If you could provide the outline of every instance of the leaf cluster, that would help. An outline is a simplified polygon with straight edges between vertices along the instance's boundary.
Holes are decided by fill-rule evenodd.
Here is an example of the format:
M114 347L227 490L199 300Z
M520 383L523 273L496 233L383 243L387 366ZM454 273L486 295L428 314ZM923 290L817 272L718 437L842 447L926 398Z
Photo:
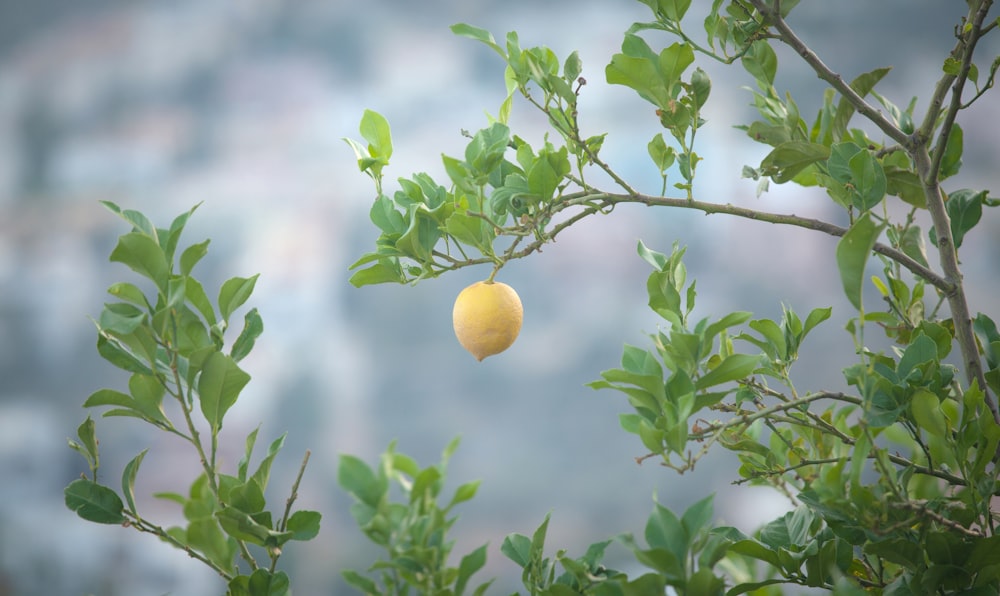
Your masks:
M66 505L84 519L98 523L122 525L157 536L212 568L227 582L228 593L235 595L277 595L290 593L288 576L274 567L289 540L309 540L319 533L320 513L305 510L291 511L308 453L282 515L265 509L271 467L284 443L284 435L273 441L251 474L250 464L259 428L247 435L245 454L235 476L223 473L217 463L218 441L225 417L251 378L238 363L250 353L263 330L262 320L255 307L246 312L239 335L227 346L226 333L235 312L248 302L258 276L230 278L221 284L215 301L210 300L201 282L191 272L207 252L209 240L187 246L178 253L181 234L196 207L174 219L169 228L156 228L144 214L104 201L105 206L129 224L132 230L120 236L110 258L135 272L147 289L131 282L114 283L107 291L116 301L107 303L95 323L98 331L97 350L111 365L130 373L127 390L101 389L88 396L83 407L105 407L104 417L133 417L180 438L192 448L201 471L186 494L167 492L154 495L180 505L187 525L165 528L139 514L134 486L147 449L135 456L123 469L120 493L99 482L100 461L94 421L88 416L69 445L88 462L89 474L70 483L65 490ZM261 548L264 557L253 556L250 546ZM243 574L238 559L246 566Z
M355 501L351 508L351 514L361 530L370 541L385 551L385 558L378 560L368 570L368 575L347 569L342 573L348 583L367 595L414 595L459 596L468 592L476 596L484 594L492 580L471 588L471 577L484 566L486 561L486 544L461 557L457 567L451 566L450 557L455 542L447 535L457 518L452 512L456 506L473 498L479 488L479 481L467 482L457 487L444 505L440 500L446 479L448 461L459 444L457 438L447 445L438 464L423 468L412 458L397 451L393 442L382 455L378 466L374 469L354 455L341 455L337 476L339 484ZM401 493L402 499L395 502L391 493L394 487Z

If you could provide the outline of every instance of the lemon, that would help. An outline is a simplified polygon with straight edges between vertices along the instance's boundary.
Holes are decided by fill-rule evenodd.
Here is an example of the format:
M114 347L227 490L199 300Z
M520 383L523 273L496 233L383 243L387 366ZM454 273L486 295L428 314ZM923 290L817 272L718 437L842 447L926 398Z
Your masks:
M502 352L511 346L518 336L523 321L523 308L519 297L515 290L508 285L500 282L479 281L462 290L456 299L453 310L453 325L458 342L480 362L487 357Z

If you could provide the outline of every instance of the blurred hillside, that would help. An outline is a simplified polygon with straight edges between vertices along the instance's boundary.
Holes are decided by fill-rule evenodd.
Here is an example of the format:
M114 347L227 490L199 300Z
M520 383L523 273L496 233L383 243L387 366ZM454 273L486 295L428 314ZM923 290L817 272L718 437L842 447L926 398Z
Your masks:
M77 2L49 0L0 4L0 478L0 595L215 595L220 583L182 554L137 533L85 523L63 506L62 487L82 471L83 461L64 444L86 414L79 405L97 388L122 386L125 379L96 355L93 324L111 284L130 275L107 258L124 225L96 202L104 198L144 212L161 224L202 201L185 234L187 243L212 237L210 254L198 268L210 294L228 276L262 274L251 302L264 316L265 332L244 367L254 378L227 422L231 466L239 459L243 436L262 421L262 441L290 432L272 479L275 498L283 499L304 449L314 451L298 504L324 512L320 538L288 549L286 560L298 594L340 593L339 569L364 567L374 559L348 515L349 498L334 483L338 453L352 453L373 462L390 441L428 465L454 435L464 439L449 469L454 484L482 478L479 496L460 511L457 553L490 542L488 574L501 576L497 592L516 590L517 578L498 550L506 532L530 533L551 511L550 546L577 549L622 531L641 532L654 492L663 504L680 508L713 489L719 516L747 530L775 516L782 504L767 493L731 486L734 460L720 452L688 477L632 462L642 445L617 429L623 398L583 387L618 362L623 342L643 345L659 323L645 305L646 265L634 255L638 239L660 251L686 244L689 276L697 279L702 317L740 309L780 317L782 302L802 313L819 306L846 307L833 266L834 239L747 222L626 207L576 226L538 256L506 266L500 277L518 289L526 309L523 333L510 351L479 364L459 347L450 328L451 303L459 289L489 273L468 269L412 287L351 287L347 268L377 236L367 214L373 192L341 137L354 137L362 111L371 107L390 119L396 148L389 178L421 171L441 175L440 154L463 151L462 130L478 130L503 99L502 66L493 53L447 31L452 22L470 22L501 35L517 29L524 46L546 44L563 56L577 48L584 62L583 124L591 133L611 132L602 155L641 188L656 193L660 184L645 155L654 122L648 108L626 90L603 84L603 69L631 22L648 18L639 2L562 1L298 2ZM915 7L909 2L851 0L833 16L827 2L803 3L792 21L819 53L848 76L886 64L898 66L881 90L901 106L936 78L962 3ZM751 119L747 75L703 62L715 85L700 143L699 197L816 217L832 217L824 197L777 187L759 200L739 170L765 155L731 126ZM134 420L97 419L105 473L112 479L135 453L149 446L136 493L174 489L193 480L194 459ZM968 114L983 126L966 126L965 187L995 187L997 101L987 100ZM833 322L815 334L798 373L810 387L837 387L850 338ZM973 303L997 305L1000 240L982 233L963 250ZM808 114L822 91L814 77L796 65L779 80ZM163 520L180 517L171 505L144 498L139 510ZM541 121L520 103L513 118L541 136Z

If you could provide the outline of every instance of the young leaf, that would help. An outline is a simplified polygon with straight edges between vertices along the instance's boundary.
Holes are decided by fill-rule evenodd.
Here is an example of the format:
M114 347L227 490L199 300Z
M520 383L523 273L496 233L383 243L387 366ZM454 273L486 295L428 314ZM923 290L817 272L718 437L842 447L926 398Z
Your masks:
M192 245L185 249L181 255L179 262L180 266L180 274L183 276L189 276L194 266L207 254L210 239L207 239L200 243Z
M120 282L114 284L107 289L108 293L115 297L126 301L149 310L150 307L145 295L138 287L133 284L125 282Z
M711 494L693 504L682 514L681 523L689 540L694 540L697 534L708 527L714 514L713 501L714 495Z
M961 159L963 151L963 146L964 134L962 129L956 122L953 126L949 133L939 171L939 179L942 180L957 174L961 167L962 163Z
M96 471L99 466L99 459L98 442L96 438L95 427L95 423L90 416L88 416L79 426L77 430L78 437L80 438L81 444L88 456L88 460L94 463L92 471Z
M343 454L340 458L337 474L337 481L340 486L362 503L374 508L378 506L388 489L387 482L383 479L379 479L367 464L355 456Z
M226 533L234 538L262 546L278 546L291 538L293 532L277 532L260 523L247 513L230 506L217 511L215 515L223 529Z
M645 540L652 549L662 549L672 553L681 561L685 560L688 548L689 537L680 520L668 509L658 503L654 503L654 509L647 521L645 529Z
M150 369L132 353L122 347L117 341L110 339L102 333L98 333L97 348L99 354L106 360L118 368L131 372L137 372L145 374L151 374Z
M321 515L318 511L300 510L293 513L289 518L287 524L287 530L292 532L291 540L306 541L310 540L318 535L320 527Z
M110 261L124 264L137 273L153 281L161 291L165 292L170 269L163 250L155 239L143 233L132 232L120 236L117 244L110 256Z
M492 34L483 29L463 23L451 25L450 29L454 34L472 39L483 43L494 50L502 58L507 62L507 54L502 47L497 44Z
M476 480L462 484L456 490L451 500L446 509L450 509L455 505L470 500L475 496L481 481Z
M860 211L866 211L874 207L881 202L886 193L887 185L886 177L881 165L878 160L870 151L864 150L857 153L851 158L848 164L851 175L852 188L851 193L854 206Z
M757 40L752 43L741 59L742 66L751 74L761 87L768 87L773 85L777 67L777 58L774 51L766 40Z
M407 279L397 258L393 257L387 257L385 258L378 258L377 262L370 267L356 271L350 278L349 282L356 287L384 283L404 283Z
M839 142L846 132L848 123L855 112L854 104L842 97L838 103L832 126L832 141ZM866 96L883 77L890 71L892 67L883 67L860 75L851 82L850 87L862 97Z
M862 310L862 287L865 276L865 268L871 252L883 227L874 223L869 213L865 213L855 221L848 231L838 243L836 251L836 258L845 294L856 309Z
M244 455L238 463L238 477L241 482L247 481L248 467L260 428L260 425L248 434L245 445L245 451Z
M122 476L122 488L125 499L130 511L134 513L138 516L137 509L134 500L134 486L138 470L148 449L144 449L125 466Z
M250 379L250 375L243 371L231 357L220 352L213 352L204 362L198 384L201 410L214 432L221 430L223 418L228 409L235 403L240 392Z
M960 189L949 194L946 206L949 215L954 247L959 248L962 244L965 234L978 224L982 216L982 205L987 196L987 191L978 192L968 189ZM932 227L930 237L933 244L938 245L937 235Z
M360 125L360 132L363 138L369 142L368 150L371 156L387 161L391 157L393 150L390 130L388 121L380 114L372 110L366 109L363 114Z
M700 390L727 382L743 379L751 375L760 362L760 357L756 355L742 354L732 354L726 358L719 364L697 380L696 387Z
M481 569L485 565L487 556L486 545L483 545L461 558L458 570L458 576L456 580L454 593L458 596L463 594L468 581L474 573Z
M252 293L259 275L258 273L248 278L234 277L223 283L219 293L218 302L220 313L222 320L228 321L231 314L238 308L245 303Z
M252 308L244 317L244 327L240 334L234 342L231 349L230 354L234 361L238 362L251 352L255 344L255 340L263 333L263 322L256 308Z
M944 437L949 429L940 405L940 401L937 396L925 389L919 389L913 396L910 406L913 418L918 427L935 436Z
M525 535L515 533L506 536L501 546L501 553L522 568L527 567L531 561L531 540Z
M359 590L365 594L379 594L380 590L374 581L361 575L355 571L347 569L342 571L342 576L349 585Z
M266 489L269 482L270 471L273 461L283 446L287 433L287 431L273 441L268 448L266 455L260 463L257 470L253 474L252 478L258 481L262 489Z

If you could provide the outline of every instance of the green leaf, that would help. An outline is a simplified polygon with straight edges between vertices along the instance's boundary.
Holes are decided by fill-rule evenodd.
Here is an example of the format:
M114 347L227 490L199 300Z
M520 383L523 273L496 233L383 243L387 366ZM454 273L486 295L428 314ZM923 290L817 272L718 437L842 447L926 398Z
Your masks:
M264 568L258 568L250 575L238 575L229 582L227 596L287 596L291 593L289 580L286 573L279 571L273 574Z
M913 225L907 227L903 234L899 239L899 245L904 254L908 256L925 267L929 267L923 236L919 226Z
M134 395L127 394L111 389L101 389L90 395L84 402L83 407L112 406L120 408L106 412L103 416L130 415L143 419L151 423L166 427L169 423L160 405L163 393L163 389L153 377L136 372L130 379L130 390Z
M815 327L830 317L832 312L832 307L819 307L812 310L809 314L804 324L799 338L802 339Z
M408 227L406 231L395 243L395 247L402 253L421 263L426 263L432 260L432 251L441 235L437 222L429 215L429 211L426 205L418 203L410 206L408 213Z
M788 141L777 146L762 160L760 168L763 174L770 177L777 183L783 183L791 180L804 169L819 161L830 159L830 148L820 144L803 141Z
M378 113L367 108L363 114L359 129L362 136L369 143L368 150L372 157L380 158L386 161L391 157L393 150L389 124L385 117Z
M866 264L874 246L882 230L882 226L874 223L869 213L866 212L858 218L839 242L836 251L836 258L841 279L845 293L852 305L861 312L862 309L862 289Z
M523 568L527 567L531 561L531 540L527 536L520 534L514 533L506 536L501 546L501 553L520 567Z
M99 461L99 457L98 442L96 438L96 424L90 416L86 416L88 417L78 426L77 433L88 460L93 463L93 472L98 467Z
M785 334L781 327L776 323L769 319L752 320L749 324L750 328L756 331L762 335L764 339L764 343L760 344L752 342L761 347L772 359L783 360L787 360L789 355ZM746 339L745 335L740 337Z
M314 538L318 535L322 516L318 511L300 510L293 513L289 518L287 524L287 530L292 532L291 540L303 541L307 541Z
M252 351L256 340L263 332L263 322L256 308L252 308L244 317L244 326L240 334L234 342L232 346L230 354L235 362L239 362Z
M71 511L75 511L80 517L88 521L105 524L120 524L126 521L123 511L123 503L114 491L91 480L82 478L72 481L64 490L65 504Z
M948 430L944 415L941 409L938 397L925 389L918 389L912 398L910 406L913 418L918 427L933 435L941 437L945 436Z
M963 146L964 134L962 129L956 122L949 133L944 153L941 162L939 172L939 180L943 180L958 173L961 167L962 163L961 159L963 151Z
M256 514L264 510L266 502L263 492L263 488L256 479L252 478L246 482L230 487L227 494L223 495L228 505L252 515Z
M763 87L768 87L773 85L777 67L777 58L774 51L766 40L761 39L753 42L741 59L741 63L748 73L752 75L757 82Z
M667 146L662 133L657 133L647 146L648 153L662 175L674 164L676 157L676 152L673 147Z
M679 560L684 560L687 554L689 537L681 521L668 509L655 502L653 511L647 521L644 537L649 546L654 549L662 549L672 553Z
M550 519L550 514L547 513L543 521L535 531L532 537L530 550L531 558L535 560L541 560L543 556L544 544Z
M926 198L923 187L918 176L912 171L895 166L883 166L886 179L886 192L891 195L896 196L911 205L922 209L926 209Z
M340 486L362 503L373 508L377 507L385 495L388 489L387 482L383 479L377 478L371 468L363 460L351 455L341 454L337 474L337 481Z
M650 249L640 240L637 247L637 251L641 258L651 265L655 269L659 271L663 270L666 266L668 262L668 257L662 253Z
M869 150L863 150L855 154L848 163L852 182L851 193L853 205L860 211L867 211L881 202L886 193L887 184L885 174L877 158Z
M490 250L493 239L492 227L482 218L468 215L456 210L445 222L445 232L460 242L477 248L484 253Z
M463 23L451 25L450 29L454 34L472 39L483 43L494 50L502 58L507 61L507 54L502 47L497 44L492 34L483 29Z
M355 571L351 570L342 570L342 576L347 583L367 595L379 594L380 590L374 581L361 575Z
M854 105L842 96L838 103L832 126L832 140L836 142L841 140L847 130L847 126L855 111ZM850 83L850 87L862 97L866 96L884 76L886 76L892 67L883 67L861 74Z
M156 228L148 218L142 213L138 211L129 209L118 209L117 205L113 210L124 220L133 226L134 231L140 232L148 236L159 242L158 234ZM107 205L112 203L104 202Z
M618 84L630 87L646 100L655 105L663 107L667 104L670 98L667 91L666 84L657 68L657 64L648 58L640 58L623 54L615 54L605 70L606 79L609 84Z
M457 596L461 596L464 592L466 585L473 574L482 569L486 562L487 556L487 545L484 544L462 558L460 562L454 592Z
M370 211L370 219L379 229L388 234L402 234L406 229L406 223L402 214L395 208L395 204L389 196L381 195L373 201Z
M249 433L245 442L245 453L238 463L238 478L242 483L247 481L249 464L256 441L260 428L259 426Z
M188 276L186 279L186 285L185 292L187 300L192 304L205 319L209 325L215 325L217 321L214 309L203 287L199 281L193 277Z
M262 489L266 489L269 483L270 470L274 460L284 444L288 432L285 432L272 442L269 446L266 454L260 463L257 469L251 477L258 481Z
M144 293L138 287L133 284L125 282L120 282L114 284L107 289L108 293L115 297L126 301L149 310L149 303Z
M356 271L350 278L349 282L356 287L384 283L404 283L406 278L398 260L394 258L378 258L377 262L370 267ZM358 263L351 267L353 269Z
M760 361L760 357L755 355L741 354L731 354L715 367L698 379L695 384L696 388L700 390L727 382L740 380L750 376L757 367Z
M98 325L101 330L120 336L130 335L146 321L146 313L132 304L124 303L109 303L104 306L98 321Z
M510 144L510 128L499 122L494 122L487 128L479 130L470 141L465 150L465 161L471 169L472 176L487 176L494 170L499 167Z
M939 356L938 348L936 342L931 338L926 335L918 335L906 349L901 357L897 366L896 373L899 379L904 380L908 378L913 370L927 363L936 361Z
M477 480L465 483L464 483L457 488L451 500L446 509L451 509L454 505L471 500L476 494L480 485L481 481Z
M122 476L122 488L124 497L130 511L137 514L137 509L134 500L134 486L138 470L148 449L144 449L125 466Z
M694 62L694 53L692 47L685 43L676 42L662 50L659 55L659 69L662 74L662 78L668 90L675 82L680 80L684 72Z
M982 206L987 197L987 191L978 192L968 189L960 189L949 194L946 205L950 220L950 225L955 248L961 247L965 234L979 223L982 215ZM938 239L932 227L930 234L931 241L937 247Z
M852 173L850 167L850 160L862 151L861 147L852 142L834 143L830 148L830 153L827 163L827 169L831 178L842 185L847 185L851 183L852 177Z
M681 523L688 537L693 540L696 535L704 529L708 528L714 514L714 509L713 505L714 495L710 494L690 506L684 513L681 518Z
M246 541L261 546L279 546L291 538L293 534L292 532L281 532L275 531L257 521L250 515L231 506L230 506L217 511L215 515L224 531L229 535L238 540Z
M156 286L161 292L165 292L170 269L163 250L154 238L139 232L133 232L120 236L117 244L110 256L110 261L122 263L137 273L153 281Z
M564 78L568 81L576 81L582 71L582 62L577 51L574 51L565 59L563 67Z
M221 285L218 300L221 320L228 321L231 314L248 300L254 289L259 273L248 278L238 277L230 278Z
M250 380L250 375L243 371L230 356L220 352L213 352L204 362L198 384L198 389L201 411L215 432L221 429L224 415L236 401L240 392Z
M192 245L185 249L181 255L179 262L180 266L180 274L183 276L189 276L194 266L207 254L210 239L207 239L200 243Z
M140 360L133 354L124 348L116 341L110 339L103 334L98 334L97 349L99 354L106 360L117 367L130 372L136 372L147 374L151 372L144 362Z

